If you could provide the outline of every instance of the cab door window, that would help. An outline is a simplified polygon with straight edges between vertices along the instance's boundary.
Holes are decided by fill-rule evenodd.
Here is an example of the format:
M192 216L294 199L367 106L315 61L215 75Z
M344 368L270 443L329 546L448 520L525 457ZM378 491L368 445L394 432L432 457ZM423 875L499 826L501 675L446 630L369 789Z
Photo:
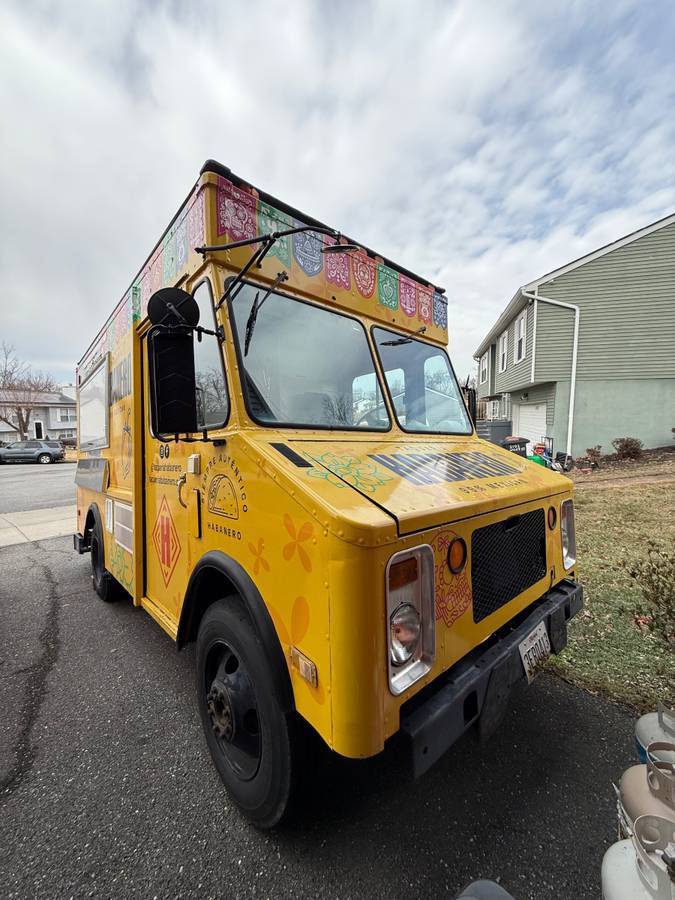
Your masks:
M219 339L215 335L201 334L201 341L195 333L195 370L197 397L197 416L199 429L222 427L229 417L229 400L224 369L222 350ZM203 327L212 330L216 330L216 321L212 294L209 281L202 281L194 291L193 295L198 304L200 312L199 324Z

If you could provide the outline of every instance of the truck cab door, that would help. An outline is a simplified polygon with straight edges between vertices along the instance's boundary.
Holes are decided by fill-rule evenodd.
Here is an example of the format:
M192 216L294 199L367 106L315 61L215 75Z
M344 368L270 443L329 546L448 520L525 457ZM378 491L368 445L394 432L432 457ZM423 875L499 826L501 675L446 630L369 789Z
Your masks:
M191 436L197 440L160 441L153 437L150 428L150 408L149 397L150 381L147 338L143 342L145 415L144 430L145 558L145 595L157 609L158 616L170 630L177 625L189 578L195 563L202 556L201 523L202 500L200 490L201 459L212 445L199 440L197 434ZM201 340L194 339L196 390L199 429L212 429L224 426L229 414L229 403L221 344L216 335L202 334ZM212 291L208 279L203 279L192 291L200 310L200 324L206 328L216 330Z

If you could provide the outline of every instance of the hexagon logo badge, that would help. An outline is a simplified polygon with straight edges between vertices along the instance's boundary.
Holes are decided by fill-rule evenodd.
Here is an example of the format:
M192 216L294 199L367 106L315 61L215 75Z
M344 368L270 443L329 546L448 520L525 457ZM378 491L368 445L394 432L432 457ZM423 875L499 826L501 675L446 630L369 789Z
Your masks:
M152 533L152 537L160 565L165 586L169 584L181 552L181 546L166 497L163 497L161 502L157 519Z

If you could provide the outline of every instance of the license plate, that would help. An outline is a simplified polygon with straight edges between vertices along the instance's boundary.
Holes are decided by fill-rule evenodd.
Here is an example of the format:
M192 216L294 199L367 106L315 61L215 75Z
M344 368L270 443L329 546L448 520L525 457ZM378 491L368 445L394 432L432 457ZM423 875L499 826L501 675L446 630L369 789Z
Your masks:
M536 674L542 661L549 657L551 653L551 648L548 634L545 622L541 622L519 645L519 649L528 682L532 681Z

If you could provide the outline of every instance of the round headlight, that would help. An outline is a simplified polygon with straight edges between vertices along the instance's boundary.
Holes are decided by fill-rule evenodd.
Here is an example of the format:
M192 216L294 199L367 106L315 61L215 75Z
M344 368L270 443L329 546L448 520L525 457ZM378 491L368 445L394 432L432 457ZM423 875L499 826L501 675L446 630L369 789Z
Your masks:
M421 625L419 612L412 604L404 603L395 609L390 618L390 649L392 665L400 666L410 661L414 655L420 639Z

